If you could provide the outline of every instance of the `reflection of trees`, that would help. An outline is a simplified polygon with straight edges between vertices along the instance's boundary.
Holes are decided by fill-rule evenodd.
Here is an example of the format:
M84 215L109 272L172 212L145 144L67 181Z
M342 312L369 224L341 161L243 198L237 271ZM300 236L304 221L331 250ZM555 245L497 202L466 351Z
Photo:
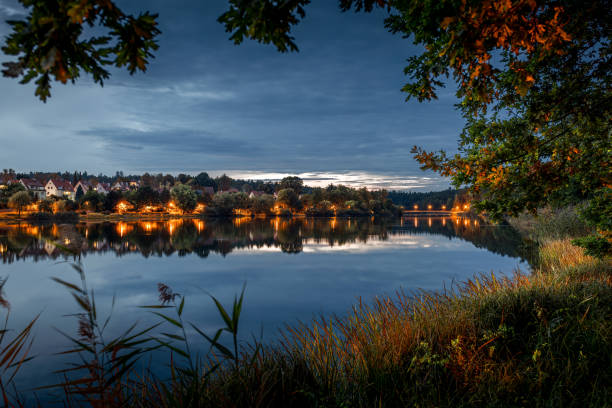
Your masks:
M479 248L483 248L494 253L506 256L520 258L531 263L535 260L535 248L524 240L516 230L508 226L497 226L481 225L479 220L474 218L455 217L435 218L421 218L407 217L400 226L396 226L392 229L393 233L423 234L442 235L451 239L456 237L469 242Z
M443 235L449 238L458 237L495 253L530 260L528 248L524 246L519 234L511 228L480 226L475 220L452 218L425 218L396 220L292 218L254 219L239 219L176 220L149 222L89 223L33 226L28 224L0 225L0 251L4 263L26 258L39 259L68 257L56 244L68 248L77 256L93 253L111 252L118 256L130 253L141 253L144 257L194 254L205 258L211 253L226 255L237 249L254 249L266 247L276 247L287 253L298 253L302 251L305 241L336 246L359 242L366 243L369 239L386 240L390 235L405 234L422 234Z

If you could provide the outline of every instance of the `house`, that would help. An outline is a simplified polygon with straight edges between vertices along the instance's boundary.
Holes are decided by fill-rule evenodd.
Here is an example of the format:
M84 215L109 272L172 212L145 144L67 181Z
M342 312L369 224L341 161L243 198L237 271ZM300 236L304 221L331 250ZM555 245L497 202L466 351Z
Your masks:
M121 191L126 191L130 190L130 186L129 183L122 181L118 181L114 183L111 188L112 190Z
M86 193L94 187L89 182L84 180L79 180L75 185L73 191L74 189L75 196L76 194L78 189L80 186L84 194Z
M253 198L262 196L263 195L267 193L260 191L253 191L249 194L249 198Z
M3 176L5 175L0 175L0 190L2 189L6 189L9 185L18 182L15 180L9 175Z
M132 189L138 189L140 186L140 182L138 181L129 181L129 188Z
M107 195L110 191L111 189L110 184L104 183L98 183L94 188L94 190L100 194L105 195Z
M50 179L45 186L46 196L49 197L53 196L58 197L63 197L71 199L74 199L74 189L71 183L65 180L59 179Z
M26 190L30 192L35 196L37 200L41 200L46 197L46 193L45 186L41 182L34 178L28 179L23 178L19 180L20 184L24 186Z

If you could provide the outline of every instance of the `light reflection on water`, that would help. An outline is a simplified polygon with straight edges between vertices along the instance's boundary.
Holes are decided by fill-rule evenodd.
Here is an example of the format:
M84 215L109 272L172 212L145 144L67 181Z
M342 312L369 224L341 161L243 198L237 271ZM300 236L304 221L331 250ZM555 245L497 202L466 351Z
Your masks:
M509 228L484 225L478 220L466 218L407 217L393 220L350 219L198 219L132 222L35 225L27 224L0 224L0 277L9 277L5 287L6 298L11 305L10 327L21 328L42 310L34 350L39 357L23 371L21 381L30 385L52 382L48 373L62 367L64 361L52 354L64 350L66 342L52 327L72 333L77 325L73 319L62 317L75 312L74 303L65 290L50 279L55 276L73 282L78 277L66 262L81 261L86 270L89 286L94 289L100 314L110 311L111 298L116 294L118 298L110 328L116 334L138 319L143 326L155 320L137 306L157 303L157 282L164 282L187 297L186 319L210 333L221 326L207 292L228 303L247 281L242 330L243 339L264 329L264 340L273 341L283 324L308 319L317 314L345 313L360 296L366 301L378 295L392 294L401 288L408 291L418 289L437 290L478 273L496 272L509 274L518 267L526 271L529 252L516 232ZM62 247L72 251L68 255Z

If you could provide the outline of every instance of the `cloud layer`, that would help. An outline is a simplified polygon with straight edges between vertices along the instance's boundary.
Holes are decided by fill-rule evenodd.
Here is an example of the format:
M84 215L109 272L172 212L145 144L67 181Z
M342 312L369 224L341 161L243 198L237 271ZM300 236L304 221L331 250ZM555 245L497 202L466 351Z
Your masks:
M271 47L248 42L236 48L228 39L223 27L215 21L228 4L223 0L181 2L181 7L167 1L138 1L121 4L128 11L152 10L160 13L161 30L160 49L146 74L132 76L116 70L102 89L85 79L74 86L55 85L52 99L45 105L34 98L32 85L20 85L13 80L0 77L0 140L5 148L0 151L1 165L21 170L86 170L91 173L138 172L210 172L229 171L265 177L271 173L302 174L333 174L337 182L354 182L355 175L370 177L361 184L411 187L448 186L436 175L421 173L409 152L415 144L430 149L453 149L463 121L452 106L456 101L450 91L442 91L440 100L427 104L405 101L399 89L406 80L402 73L406 58L417 52L410 42L387 33L382 24L383 14L341 14L333 2L315 1L308 9L308 16L295 33L301 52L292 54L279 54ZM0 20L18 18L23 9L13 0L0 0ZM0 22L0 35L6 35L8 27ZM8 59L0 53L0 62Z

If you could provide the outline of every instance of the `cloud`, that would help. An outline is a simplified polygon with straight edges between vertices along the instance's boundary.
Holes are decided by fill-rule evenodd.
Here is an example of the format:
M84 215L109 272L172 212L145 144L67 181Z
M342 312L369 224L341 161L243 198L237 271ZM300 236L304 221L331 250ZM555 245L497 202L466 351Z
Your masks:
M112 174L117 170L129 172L178 172L221 171L264 174L276 173L312 175L312 182L359 183L359 177L365 177L365 185L389 188L431 188L447 183L436 175L421 172L409 152L414 144L430 150L441 148L453 151L463 121L450 96L430 104L407 103L399 90L406 80L402 72L406 58L416 51L410 42L387 33L382 22L383 14L339 14L336 5L325 2L313 3L308 9L308 16L295 32L301 53L280 54L272 47L251 42L235 47L216 18L228 5L223 1L191 1L183 7L176 7L163 0L137 1L124 6L129 13L148 9L160 13L160 48L145 74L130 75L123 70L112 69L112 76L102 89L84 75L75 85L54 84L50 101L44 105L33 96L33 85L18 85L16 80L0 78L0 106L0 161L5 166L23 170L77 169ZM18 10L18 3L0 0L0 6Z
M147 149L157 149L167 152L187 152L208 153L237 157L242 157L246 154L250 155L261 151L260 147L247 141L220 136L204 130L197 130L186 128L174 128L150 130L141 130L126 128L95 128L88 130L82 130L77 133L82 136L92 137L102 144L110 151L126 148L138 150Z
M20 6L16 5L16 7L6 5L4 2L0 1L0 16L5 16L11 18L18 16L23 16L27 14L22 8L17 8Z

